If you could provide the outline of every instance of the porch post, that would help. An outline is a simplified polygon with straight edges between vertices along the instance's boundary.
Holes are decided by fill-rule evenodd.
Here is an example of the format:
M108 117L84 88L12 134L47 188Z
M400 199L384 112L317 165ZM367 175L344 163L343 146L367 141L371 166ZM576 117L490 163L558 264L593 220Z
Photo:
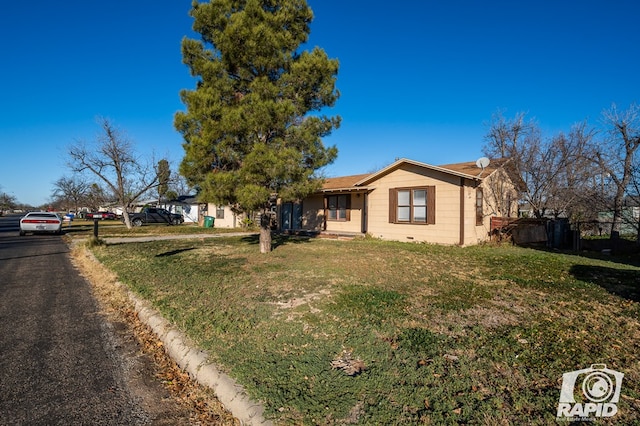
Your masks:
M463 246L465 242L465 185L465 181L464 177L460 177L460 216L459 245Z

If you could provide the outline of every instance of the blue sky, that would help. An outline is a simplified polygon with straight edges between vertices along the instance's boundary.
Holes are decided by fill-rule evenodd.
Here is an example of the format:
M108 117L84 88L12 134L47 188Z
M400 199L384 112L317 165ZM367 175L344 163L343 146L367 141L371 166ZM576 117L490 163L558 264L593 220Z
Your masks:
M342 116L343 125L324 141L339 148L339 159L325 170L327 177L371 172L391 163L395 158L404 157L434 165L474 160L482 155L487 123L499 108L508 117L522 111L538 121L546 136L569 130L573 124L586 120L598 126L602 111L614 103L623 109L640 100L640 31L637 22L640 6L636 0L434 1L411 0L402 3L349 0L308 0L315 17L308 45L322 47L330 56L341 61L337 84L342 96L330 113ZM183 155L181 136L173 128L173 113L184 108L179 99L179 90L194 87L195 82L181 61L180 43L183 36L191 34L190 0L66 0L57 2L38 0L30 1L3 1L0 5L0 45L3 58L0 79L0 191L13 195L21 202L40 206L50 198L53 182L68 174L64 152L73 141L94 139L98 131L96 116L108 117L129 135L142 155L168 158L176 167Z

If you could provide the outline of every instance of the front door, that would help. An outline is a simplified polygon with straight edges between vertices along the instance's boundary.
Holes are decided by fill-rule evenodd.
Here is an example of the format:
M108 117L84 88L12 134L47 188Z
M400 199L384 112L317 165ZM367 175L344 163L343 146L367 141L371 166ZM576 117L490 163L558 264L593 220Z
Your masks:
M301 229L302 225L302 205L299 203L294 203L288 202L282 204L281 211L281 230L285 231L292 230L297 230Z

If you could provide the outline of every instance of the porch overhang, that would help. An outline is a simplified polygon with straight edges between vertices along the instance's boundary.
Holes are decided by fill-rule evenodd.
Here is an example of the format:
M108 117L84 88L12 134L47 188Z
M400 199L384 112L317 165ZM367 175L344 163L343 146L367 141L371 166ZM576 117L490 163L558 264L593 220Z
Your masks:
M367 187L345 187L343 188L335 188L323 189L319 192L323 194L336 193L366 193L370 192L373 188Z

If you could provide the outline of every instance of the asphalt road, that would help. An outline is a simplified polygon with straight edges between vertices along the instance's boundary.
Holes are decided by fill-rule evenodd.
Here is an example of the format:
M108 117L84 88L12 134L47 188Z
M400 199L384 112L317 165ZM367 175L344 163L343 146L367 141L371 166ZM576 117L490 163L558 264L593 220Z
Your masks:
M158 382L152 378L150 370L132 342L118 332L118 326L110 323L103 317L87 283L72 266L68 254L69 250L60 235L18 235L18 217L0 217L0 425L102 425L189 424L189 417L170 401L166 392Z

